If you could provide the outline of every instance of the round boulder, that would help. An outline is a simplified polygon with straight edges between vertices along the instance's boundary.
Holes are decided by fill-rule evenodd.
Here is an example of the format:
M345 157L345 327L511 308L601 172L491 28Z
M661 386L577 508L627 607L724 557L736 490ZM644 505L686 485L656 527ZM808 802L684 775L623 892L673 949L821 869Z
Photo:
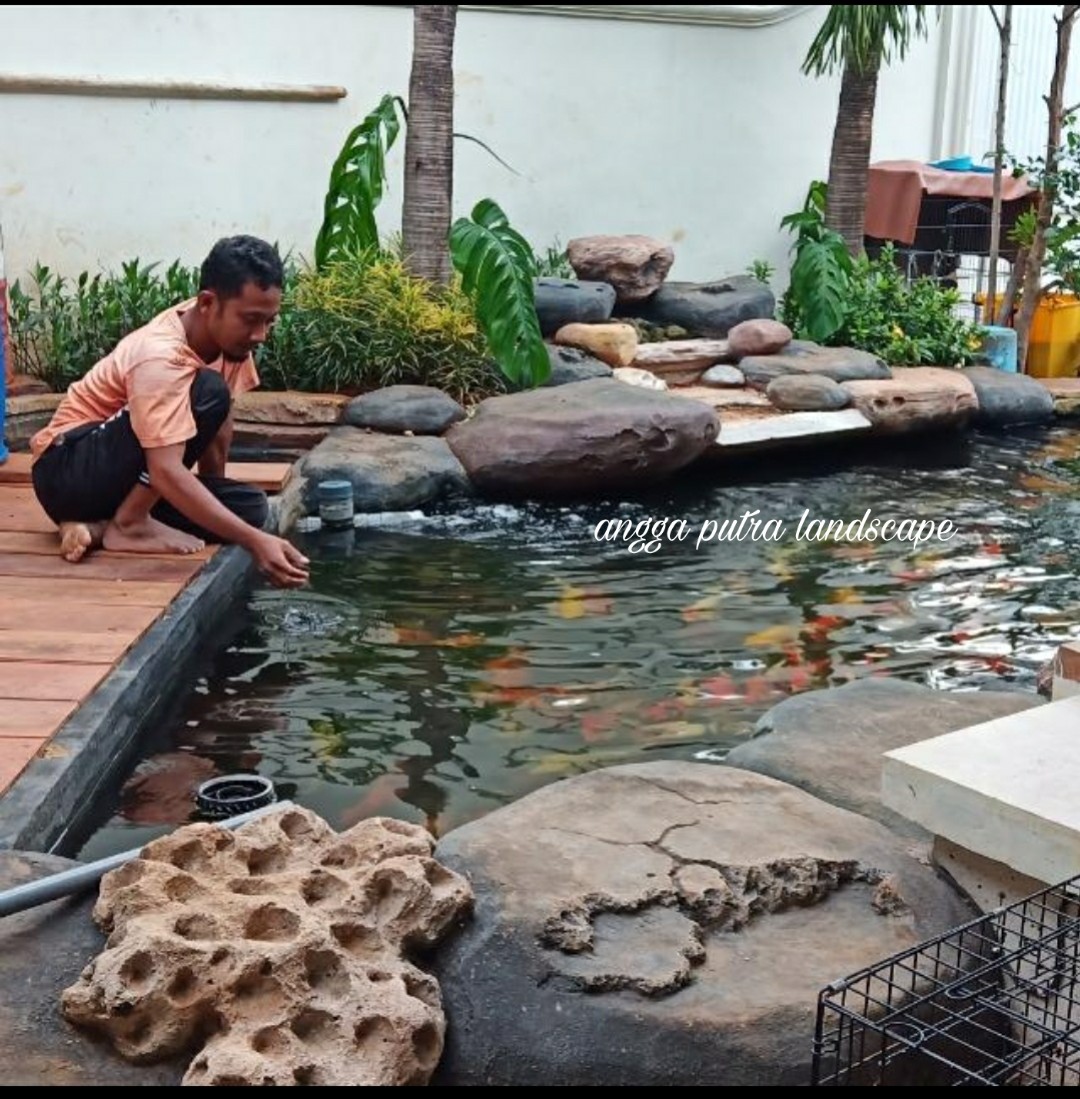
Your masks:
M436 851L438 862L468 877L476 895L475 918L439 950L434 962L450 1023L444 1057L433 1083L448 1086L646 1086L805 1086L809 1081L817 993L823 986L965 922L973 914L953 891L884 827L772 779L722 766L677 761L607 768L551 785L444 836Z
M674 252L670 246L656 239L640 235L626 235L620 236L598 235L571 240L567 247L567 257L576 274L582 279L603 281L614 287L618 302L625 304L640 302L651 296L662 284L674 261Z
M554 338L556 344L582 349L614 368L628 366L634 361L638 346L638 334L631 325L621 323L589 324L573 323L560 328Z
M714 441L719 428L713 409L700 402L627 385L607 378L489 398L481 403L470 420L454 425L445 439L479 491L496 497L543 497L584 495L609 489L630 488L659 481L697 459Z
M774 378L765 389L766 396L775 407L787 411L835 411L845 408L850 402L850 395L835 380L819 375L787 375Z
M343 419L346 424L392 434L441 435L452 423L465 419L466 413L460 404L437 388L419 385L393 385L364 394L352 400L345 409Z
M780 322L770 319L760 319L741 322L728 333L729 352L736 361L751 355L770 355L781 351L791 343L793 335L790 329Z
M596 323L608 320L612 313L616 299L615 288L605 282L591 282L545 277L537 280L535 284L535 306L543 336L551 335L566 324L575 323Z

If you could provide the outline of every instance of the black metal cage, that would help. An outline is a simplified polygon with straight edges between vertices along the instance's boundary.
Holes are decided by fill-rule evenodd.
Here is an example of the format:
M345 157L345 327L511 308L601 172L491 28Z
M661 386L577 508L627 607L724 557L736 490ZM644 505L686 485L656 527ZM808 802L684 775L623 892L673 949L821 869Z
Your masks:
M1080 1084L1080 876L993 912L829 986L820 993L813 1056L813 1086L960 1086L1075 1086Z

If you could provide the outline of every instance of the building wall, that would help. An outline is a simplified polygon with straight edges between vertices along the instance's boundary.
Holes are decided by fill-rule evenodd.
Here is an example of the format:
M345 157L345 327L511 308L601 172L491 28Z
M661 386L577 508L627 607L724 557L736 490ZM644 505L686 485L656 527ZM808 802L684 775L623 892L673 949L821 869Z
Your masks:
M197 262L218 235L251 231L306 254L315 236L329 167L347 131L388 91L407 95L413 13L407 8L344 6L44 6L6 5L0 33L0 76L37 75L116 79L343 85L348 96L334 103L241 102L0 93L0 212L9 276L16 277L37 260L69 273L133 258ZM538 249L586 233L641 231L674 242L677 258L672 278L704 279L742 270L756 257L784 265L788 244L778 220L800 204L810 179L826 177L839 81L804 78L798 68L825 10L821 7L610 7L603 18L573 17L556 8L511 11L462 9L455 53L457 130L479 137L515 170L510 172L473 143L457 143L454 205L465 213L479 197L494 197ZM950 36L938 28L881 79L874 158L938 156ZM386 231L400 227L401 147L392 156L390 191L381 212ZM763 25L738 25L739 19L776 19Z

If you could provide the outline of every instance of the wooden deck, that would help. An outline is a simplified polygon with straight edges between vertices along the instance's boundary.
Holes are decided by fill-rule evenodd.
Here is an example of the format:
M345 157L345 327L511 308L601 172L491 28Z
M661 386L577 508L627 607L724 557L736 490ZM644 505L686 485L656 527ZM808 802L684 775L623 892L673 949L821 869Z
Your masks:
M151 556L98 552L75 566L59 559L55 527L39 507L29 483L29 455L13 454L0 467L0 794L9 787L34 757L48 754L50 738L217 551L212 547L192 557ZM271 493L281 490L290 472L288 463L233 463L228 467L229 476L256 484Z

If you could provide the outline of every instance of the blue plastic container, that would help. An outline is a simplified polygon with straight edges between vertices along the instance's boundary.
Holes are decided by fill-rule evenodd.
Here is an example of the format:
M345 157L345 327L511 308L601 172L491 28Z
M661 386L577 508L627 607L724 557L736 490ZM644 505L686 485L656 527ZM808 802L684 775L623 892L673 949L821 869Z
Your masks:
M997 369L1011 373L1018 373L1018 347L1016 330L1002 326L985 326L982 347L978 355L979 361Z
M354 500L352 483L346 480L326 480L318 483L317 490L320 518L324 528L333 529L352 528L354 519Z

